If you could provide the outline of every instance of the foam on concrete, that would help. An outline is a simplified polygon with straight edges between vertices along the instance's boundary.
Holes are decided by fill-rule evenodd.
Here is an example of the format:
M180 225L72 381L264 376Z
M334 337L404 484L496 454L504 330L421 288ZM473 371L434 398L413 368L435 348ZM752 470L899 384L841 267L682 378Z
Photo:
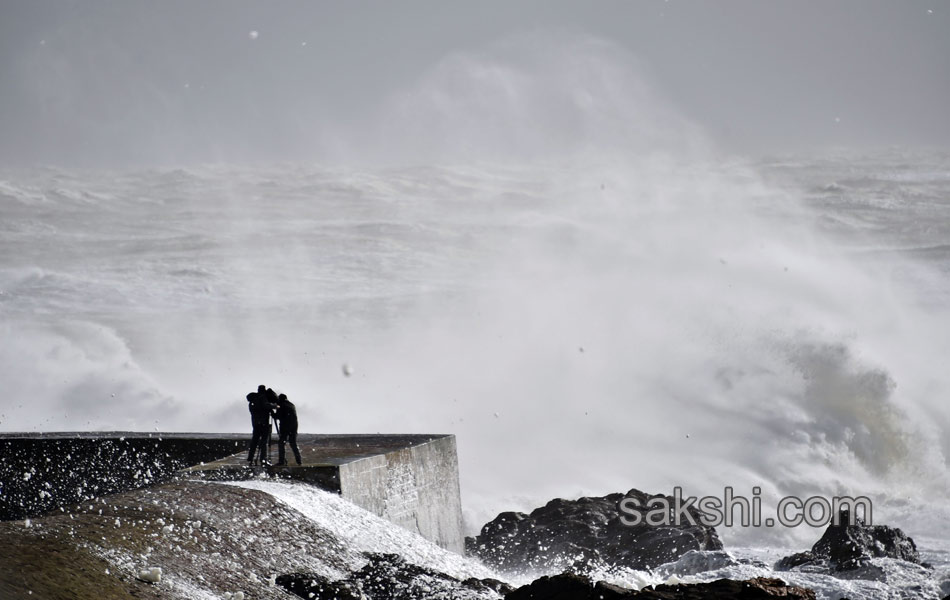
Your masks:
M276 477L304 481L338 493L355 504L381 517L417 533L447 549L461 553L464 548L461 519L456 443L454 435L300 435L298 441L302 458L302 466L270 467L263 470ZM246 454L240 452L221 460L195 466L187 470L190 475L225 480L246 479L261 470L247 466ZM288 459L293 460L288 447Z

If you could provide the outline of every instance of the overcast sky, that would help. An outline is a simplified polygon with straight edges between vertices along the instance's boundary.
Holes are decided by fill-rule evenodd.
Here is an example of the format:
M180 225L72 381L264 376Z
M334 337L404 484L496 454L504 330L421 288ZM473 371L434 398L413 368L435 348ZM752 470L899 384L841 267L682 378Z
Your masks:
M950 2L876 1L797 2L648 0L639 2L483 1L380 2L104 1L0 0L0 164L118 165L315 158L332 152L331 137L354 133L375 119L387 99L408 89L449 56L478 53L497 41L544 30L552 36L594 36L627 51L643 66L643 76L674 109L701 126L721 147L746 152L771 152L823 146L950 145Z

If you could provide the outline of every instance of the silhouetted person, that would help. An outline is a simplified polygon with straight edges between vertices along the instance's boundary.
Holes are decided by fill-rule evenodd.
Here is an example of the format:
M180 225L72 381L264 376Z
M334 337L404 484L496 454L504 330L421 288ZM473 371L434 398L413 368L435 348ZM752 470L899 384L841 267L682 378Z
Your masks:
M295 405L287 399L286 395L280 393L277 403L277 408L274 415L279 423L278 431L279 435L278 465L286 465L285 454L285 443L289 442L295 458L297 465L301 465L301 458L296 441L298 426L298 422Z
M248 407L252 421L252 438L249 450L248 459L249 464L253 464L255 455L259 452L260 463L264 465L267 461L267 452L270 433L270 414L276 403L269 403L267 390L264 385L260 385L257 392L253 392L247 395Z

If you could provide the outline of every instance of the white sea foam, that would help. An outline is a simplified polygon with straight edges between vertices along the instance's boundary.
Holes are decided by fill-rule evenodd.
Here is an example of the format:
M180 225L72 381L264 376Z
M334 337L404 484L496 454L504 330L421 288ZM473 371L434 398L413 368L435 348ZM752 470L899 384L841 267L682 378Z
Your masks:
M399 554L410 563L430 568L463 580L471 577L503 579L503 577L475 561L446 550L420 536L391 523L357 506L337 495L308 485L273 481L250 480L225 484L266 492L297 511L321 527L327 529L354 550L366 552Z
M526 51L510 44L446 61L389 104L381 119L419 131L418 149L406 148L405 166L223 165L115 173L42 169L2 172L0 243L0 378L11 391L0 416L3 430L98 429L247 430L244 394L262 382L287 393L298 406L302 430L315 432L448 431L458 434L464 506L471 530L503 510L535 507L550 498L639 488L668 493L678 484L690 495L717 494L726 484L745 494L758 484L768 505L784 495L868 495L875 501L876 519L924 536L948 496L946 455L950 454L950 379L943 364L949 352L947 256L891 252L893 248L935 247L946 241L948 217L947 157L939 154L813 157L755 163L719 155L643 81L635 63L596 43L581 42L572 52L547 52L533 41ZM727 543L763 543L803 550L818 537L814 530L724 530ZM396 115L412 116L413 99L440 110L432 132L421 117L395 122ZM452 150L453 139L468 131L474 145ZM566 137L551 130L561 121L571 124ZM472 96L486 80L485 97Z

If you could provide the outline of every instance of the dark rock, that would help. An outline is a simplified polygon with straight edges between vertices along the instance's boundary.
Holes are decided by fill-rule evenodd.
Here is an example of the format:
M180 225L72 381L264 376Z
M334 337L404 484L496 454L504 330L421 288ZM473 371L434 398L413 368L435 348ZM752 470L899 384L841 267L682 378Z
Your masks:
M816 600L816 595L814 591L804 588L789 585L780 579L770 578L755 578L748 580L736 580L722 579L706 583L671 585L660 585L653 588L643 590L630 597L639 600L762 600L777 598L783 598L787 600Z
M827 556L831 560L832 568L836 570L846 570L857 567L863 559L871 557L885 557L903 560L916 564L920 563L919 555L914 541L899 529L883 525L867 526L858 519L855 525L848 525L848 513L842 513L839 525L830 524L822 537L812 548L812 552L820 556Z
M560 575L541 578L506 595L504 600L620 600L624 599L645 600L762 600L777 598L788 600L815 600L815 593L807 589L788 585L779 579L759 578L743 581L723 579L706 583L670 585L662 585L637 591L625 589L601 582L594 584L586 577L565 573Z
M725 551L689 551L676 561L662 566L656 572L667 577L672 575L683 576L688 576L729 567L741 564L738 560Z
M440 572L406 562L403 558L395 554L367 554L369 561L364 567L342 580L332 581L315 574L301 573L282 575L276 578L276 584L299 597L311 600L424 600L444 598L453 599L462 596L469 598L495 598L511 591L512 587L498 580L470 578L462 581Z
M805 551L781 558L775 565L775 569L781 571L788 571L806 565L814 565L823 562L827 565L827 560L821 557L817 556L811 551Z
M489 578L480 579L474 578L469 578L462 581L463 585L472 589L480 589L489 590L499 595L503 595L511 592L514 588L510 585L500 580Z
M462 582L443 573L406 562L403 558L395 554L371 554L369 563L351 575L348 581L358 584L365 594L374 599L399 598L428 598L430 593L442 589L446 590L462 587Z
M278 576L275 580L276 585L299 597L311 600L361 600L362 596L359 591L346 582L335 582L318 575L310 573L293 573Z
M480 535L467 541L468 552L501 571L517 572L535 569L587 571L591 565L648 569L675 560L691 550L720 550L722 546L715 529L700 523L702 513L691 506L689 512L696 524L684 523L677 525L652 525L647 523L646 516L653 508L647 505L650 500L665 498L673 506L673 498L631 490L626 494L616 493L601 497L587 497L576 500L556 499L528 514L513 512L502 513L482 528ZM626 498L634 498L639 508L640 523L636 525L623 524L618 506Z
M564 573L554 576L545 576L506 595L504 600L572 600L579 599L616 600L630 597L632 590L626 589L603 582L594 583L585 576L572 573Z
M826 565L830 572L836 573L865 567L870 558L893 558L920 565L921 561L914 541L899 529L882 525L868 526L860 519L856 519L854 525L849 525L849 513L843 510L839 515L838 525L830 524L822 536L813 546L810 552L799 553L780 559L774 567L778 570L806 570L805 567L822 568Z
M586 577L570 573L565 573L555 576L544 576L532 582L513 591L505 596L505 600L577 600L591 598L594 588L593 582Z

